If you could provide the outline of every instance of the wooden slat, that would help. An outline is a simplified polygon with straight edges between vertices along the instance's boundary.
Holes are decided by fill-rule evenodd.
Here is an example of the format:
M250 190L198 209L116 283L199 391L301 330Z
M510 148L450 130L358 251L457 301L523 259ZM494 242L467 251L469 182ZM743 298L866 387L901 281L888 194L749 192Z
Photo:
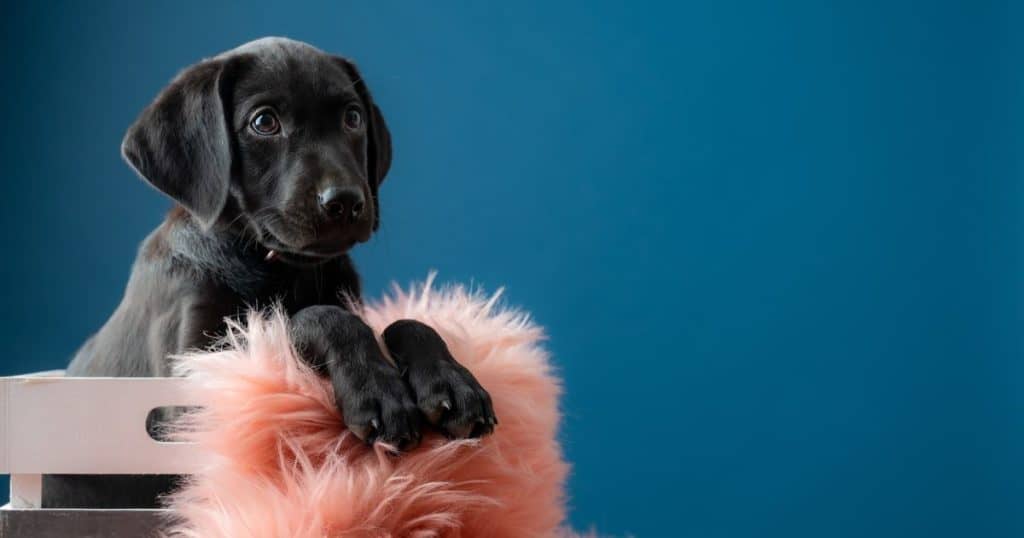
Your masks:
M27 509L32 508L38 508L42 506L42 476L38 474L13 474L10 478L10 503L13 508Z
M187 380L180 378L79 378L36 376L0 378L0 464L0 473L15 474L188 474L195 471L194 447L190 444L160 442L151 438L146 429L146 417L156 407L201 405L201 402L187 401Z
M165 510L128 509L122 510L37 509L27 510L14 509L5 506L0 511L0 538L66 538L70 537L101 538L120 537L143 538L155 536L158 530L166 523L169 512Z

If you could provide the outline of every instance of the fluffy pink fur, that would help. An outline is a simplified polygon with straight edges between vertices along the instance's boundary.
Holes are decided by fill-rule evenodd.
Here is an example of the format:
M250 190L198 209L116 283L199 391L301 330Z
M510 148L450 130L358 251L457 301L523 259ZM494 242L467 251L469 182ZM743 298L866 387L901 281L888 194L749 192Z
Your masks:
M343 427L331 387L297 358L287 336L285 319L278 313L250 316L247 326L233 325L224 350L186 356L180 362L180 373L194 377L195 399L206 407L186 419L182 436L199 444L204 468L180 491L166 500L179 516L167 535L190 537L421 537L527 537L566 536L564 483L568 470L556 438L560 385L540 344L544 334L524 313L496 306L498 294L487 298L458 286L434 291L431 277L424 285L404 291L397 287L380 302L366 306L361 316L379 333L391 322L404 318L420 319L438 330L457 359L488 389L501 422L493 435L481 440L449 441L435 433L428 434L419 449L399 457L390 456L384 446L367 447Z

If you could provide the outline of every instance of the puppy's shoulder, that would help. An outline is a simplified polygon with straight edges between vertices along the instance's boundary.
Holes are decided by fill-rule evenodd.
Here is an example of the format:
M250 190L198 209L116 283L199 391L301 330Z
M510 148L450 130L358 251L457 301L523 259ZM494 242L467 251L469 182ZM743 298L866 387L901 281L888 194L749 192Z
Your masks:
M160 226L150 233L142 243L137 254L137 261L153 263L169 262L173 255L171 243L171 235L175 229L185 224L188 218L188 212L183 208L177 205L169 211L167 216Z

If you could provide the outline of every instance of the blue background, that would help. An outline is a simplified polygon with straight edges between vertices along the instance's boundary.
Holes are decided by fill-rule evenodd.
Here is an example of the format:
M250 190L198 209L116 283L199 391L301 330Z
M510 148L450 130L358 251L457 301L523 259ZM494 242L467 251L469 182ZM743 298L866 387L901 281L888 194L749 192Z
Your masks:
M573 467L571 524L610 534L648 536L1020 536L1024 530L1022 201L1024 13L1009 2L772 2L706 0L671 6L602 2L515 2L485 7L481 3L87 2L5 4L1 20L2 218L3 375L61 366L117 304L138 242L159 222L170 203L135 178L117 155L123 130L178 69L263 34L291 36L357 59L388 119L395 141L395 165L383 189L384 225L378 238L355 253L371 297L393 280L406 283L437 267L442 279L508 287L509 302L524 306L545 326L566 383L564 443Z

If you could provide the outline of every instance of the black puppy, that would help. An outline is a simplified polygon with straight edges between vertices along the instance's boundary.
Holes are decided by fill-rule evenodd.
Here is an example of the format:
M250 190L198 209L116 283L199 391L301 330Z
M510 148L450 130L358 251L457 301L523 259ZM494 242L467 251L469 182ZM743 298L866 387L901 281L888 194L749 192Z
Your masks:
M423 421L456 438L489 434L497 423L488 394L466 369L456 362L435 330L411 319L396 322L384 331L383 340L397 366L387 361L370 327L346 309L344 297L360 298L360 281L346 250L370 237L380 223L378 190L391 162L389 130L354 64L299 42L275 37L254 41L188 68L169 84L128 130L121 152L140 176L179 204L141 246L122 302L103 327L83 345L67 370L73 376L170 376L168 355L206 347L225 332L225 318L243 316L248 308L280 303L289 314L293 340L303 357L331 379L346 426L365 442L384 441L406 451L418 444ZM172 485L173 477L60 476L44 478L44 506L147 507Z

